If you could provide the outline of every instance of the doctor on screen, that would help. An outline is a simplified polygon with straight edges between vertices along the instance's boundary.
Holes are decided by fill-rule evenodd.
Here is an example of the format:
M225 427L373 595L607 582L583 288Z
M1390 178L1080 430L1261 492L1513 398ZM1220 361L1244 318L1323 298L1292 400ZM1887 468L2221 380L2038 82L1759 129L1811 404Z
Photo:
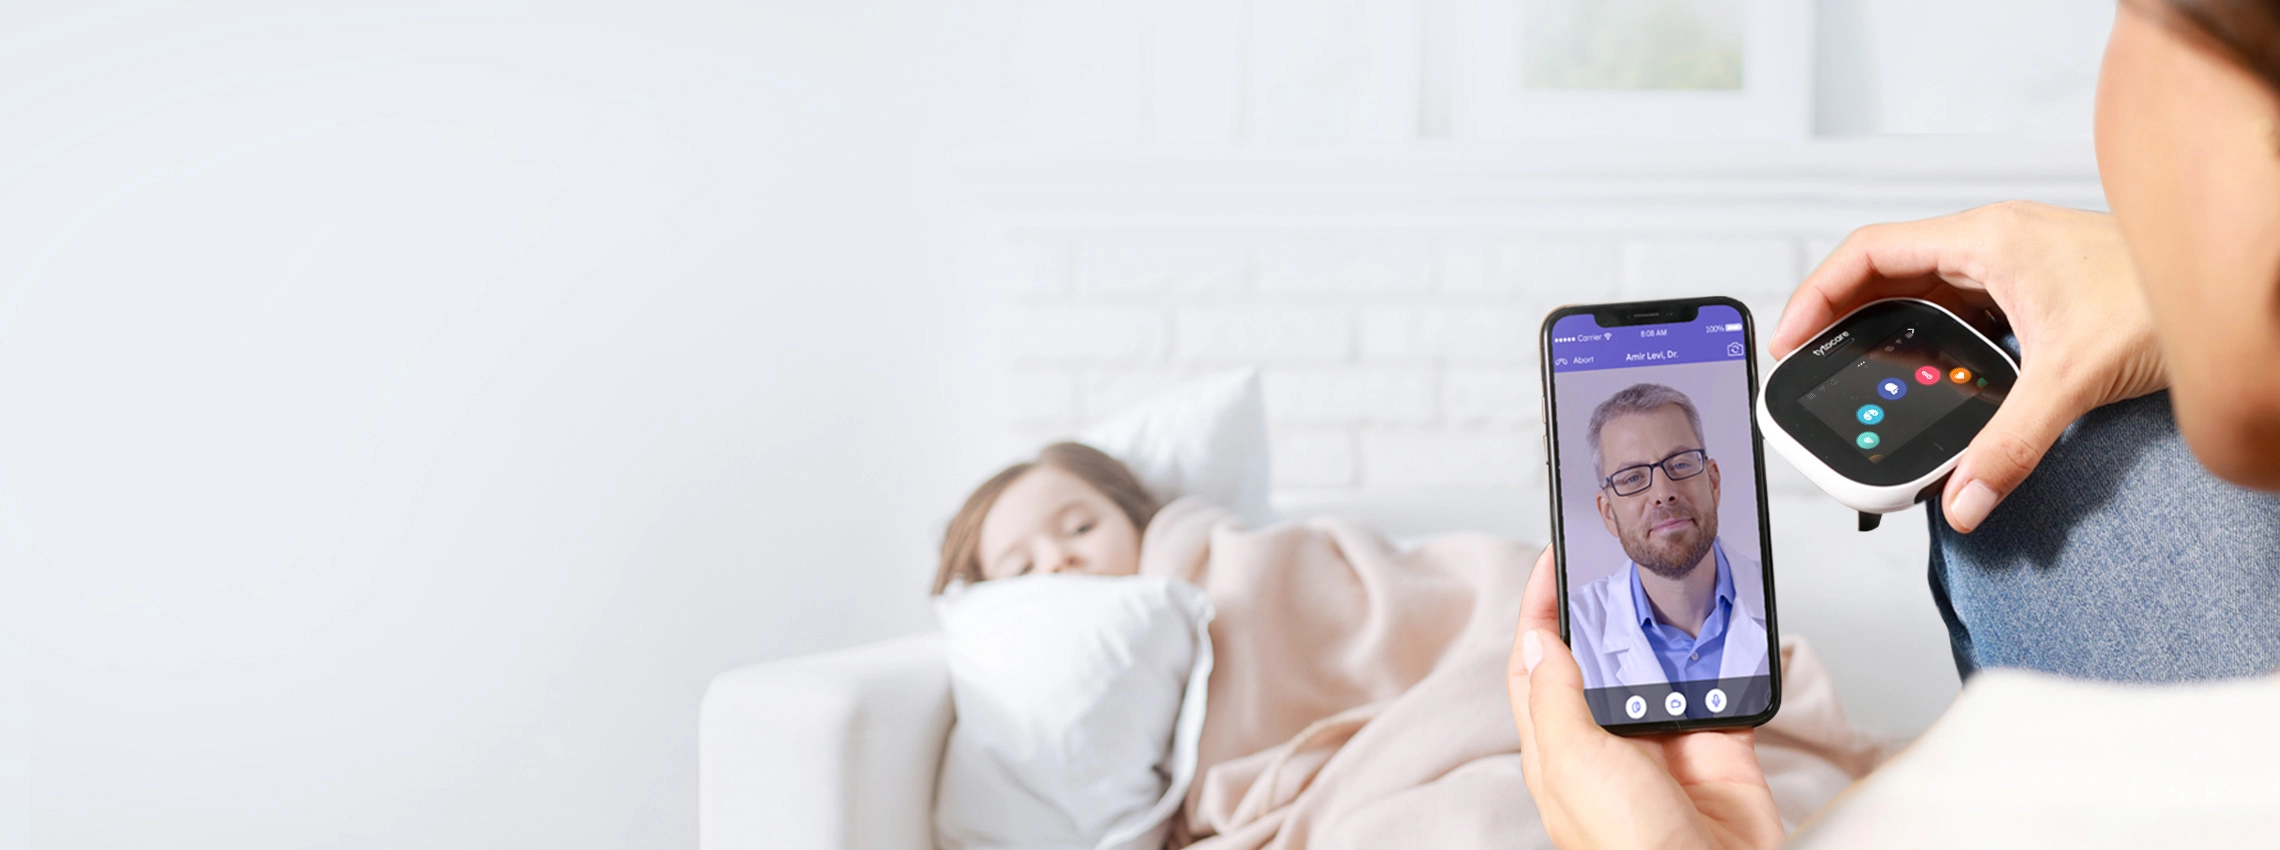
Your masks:
M1664 385L1641 382L1617 393L1593 410L1587 440L1600 481L1595 504L1607 530L1618 538L1629 560L1618 573L1589 583L1571 594L1571 634L1586 688L1629 686L1755 676L1767 673L1764 616L1736 592L1736 576L1759 582L1762 572L1751 554L1726 552L1717 538L1720 468L1707 454L1699 414L1686 395Z

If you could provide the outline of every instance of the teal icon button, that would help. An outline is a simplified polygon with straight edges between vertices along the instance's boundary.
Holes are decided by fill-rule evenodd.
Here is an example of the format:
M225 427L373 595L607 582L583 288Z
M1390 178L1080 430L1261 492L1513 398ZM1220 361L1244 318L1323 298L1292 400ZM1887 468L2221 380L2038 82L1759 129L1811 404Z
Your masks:
M1856 412L1856 417L1860 423L1872 425L1880 423L1884 416L1884 410L1877 404L1864 404Z
M1864 431L1856 439L1856 445L1863 450L1872 449L1879 445L1881 441L1879 436L1876 432L1870 431Z

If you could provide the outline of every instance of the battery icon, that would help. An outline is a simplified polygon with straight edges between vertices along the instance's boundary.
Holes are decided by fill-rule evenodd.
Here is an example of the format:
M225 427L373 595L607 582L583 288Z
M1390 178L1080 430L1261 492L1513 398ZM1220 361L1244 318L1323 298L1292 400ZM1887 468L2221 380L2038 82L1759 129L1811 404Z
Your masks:
M1728 332L1741 332L1744 326L1740 323L1730 323L1725 326L1724 330Z

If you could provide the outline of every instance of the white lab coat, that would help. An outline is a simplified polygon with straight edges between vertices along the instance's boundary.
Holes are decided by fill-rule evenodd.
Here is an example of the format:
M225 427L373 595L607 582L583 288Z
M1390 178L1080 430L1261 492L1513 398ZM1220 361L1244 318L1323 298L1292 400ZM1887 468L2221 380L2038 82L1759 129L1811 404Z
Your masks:
M1668 679L1641 627L1629 586L1638 565L1628 561L1622 571L1589 583L1570 595L1570 633L1574 658L1581 667L1585 688L1663 684ZM1764 581L1758 560L1732 552L1724 552L1735 586L1735 608L1727 629L1719 669L1719 678L1737 678L1768 674L1764 615L1750 601L1759 594L1747 592L1744 583Z

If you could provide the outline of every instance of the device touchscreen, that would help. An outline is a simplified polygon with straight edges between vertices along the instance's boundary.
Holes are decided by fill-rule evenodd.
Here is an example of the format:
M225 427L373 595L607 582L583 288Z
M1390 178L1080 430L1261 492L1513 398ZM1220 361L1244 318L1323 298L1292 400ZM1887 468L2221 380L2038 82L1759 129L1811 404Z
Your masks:
M1752 378L1743 316L1732 306L1705 304L1694 322L1604 327L1589 313L1569 314L1552 323L1549 348L1556 470L1570 646L1583 673L1588 704L1604 726L1747 717L1765 712L1773 697L1771 664L1774 654L1756 447L1752 430Z
M1977 396L1999 405L2009 380L1990 385L1990 377L1973 372L1948 351L1919 336L1917 326L1908 323L1868 348L1863 355L1799 397L1799 404L1875 464L1884 460L1969 400Z

